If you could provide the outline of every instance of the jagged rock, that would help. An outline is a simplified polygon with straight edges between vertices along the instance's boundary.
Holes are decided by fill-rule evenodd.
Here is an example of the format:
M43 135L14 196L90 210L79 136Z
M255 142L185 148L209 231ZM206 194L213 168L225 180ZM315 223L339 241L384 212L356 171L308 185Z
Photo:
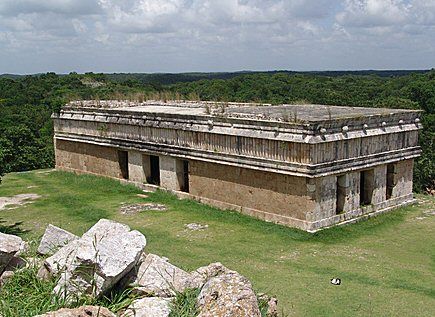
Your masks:
M50 224L49 224L46 229L39 246L37 252L42 255L52 254L59 250L62 247L68 244L72 241L79 239L79 237L65 230Z
M45 260L38 272L38 277L44 279L48 278L51 276L56 276L61 272L65 271L67 267L71 267L74 261L79 243L78 240L73 240L68 244L60 249L54 254Z
M76 242L77 246L71 262L67 260L65 273L61 274L60 279L54 290L55 293L62 294L70 299L74 296L79 296L83 294L88 294L97 297L105 293L136 265L146 245L146 239L141 233L135 230L131 231L129 226L105 219L101 219L87 232L78 240L74 240L70 244Z
M107 308L98 306L82 306L82 307L71 309L63 308L57 311L49 312L41 315L33 316L36 317L116 317L116 315L109 311Z
M251 284L247 279L236 272L229 272L227 273L221 274L208 280L202 289L198 297L197 303L200 311L198 317L229 317L233 316L244 317L261 317L261 315L256 297Z
M139 299L132 302L132 303L120 317L168 317L170 313L170 305L171 299L162 298L156 297L148 297Z
M191 273L191 277L189 283L189 287L192 288L202 288L202 287L210 278L218 276L218 275L230 272L234 272L227 268L219 262L215 262L217 263L212 263L207 266L201 267Z
M278 308L277 310L278 301L276 298L272 297L271 297L268 302L268 307L266 315L268 317L278 317Z
M0 233L0 273L2 273L8 264L14 256L25 248L26 243L18 236Z
M168 262L168 260L153 254L148 254L140 266L138 270L136 279L132 283L135 288L136 293L147 295L155 295L161 297L169 297L174 296L175 291L182 292L187 287L189 287L189 283L191 278L190 274Z

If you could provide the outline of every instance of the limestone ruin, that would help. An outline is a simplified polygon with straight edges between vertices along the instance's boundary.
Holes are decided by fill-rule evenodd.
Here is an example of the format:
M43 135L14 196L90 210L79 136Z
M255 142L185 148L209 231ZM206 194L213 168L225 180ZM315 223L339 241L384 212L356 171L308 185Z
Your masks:
M332 225L345 223L380 213L413 201L412 188L413 160L421 154L418 144L418 131L421 127L418 111L389 109L311 105L269 105L205 102L166 101L129 102L125 101L75 101L65 106L59 114L54 114L56 161L57 169L101 175L126 180L148 189L157 186L175 192L180 198L190 198L225 209L230 209L265 220L313 232Z

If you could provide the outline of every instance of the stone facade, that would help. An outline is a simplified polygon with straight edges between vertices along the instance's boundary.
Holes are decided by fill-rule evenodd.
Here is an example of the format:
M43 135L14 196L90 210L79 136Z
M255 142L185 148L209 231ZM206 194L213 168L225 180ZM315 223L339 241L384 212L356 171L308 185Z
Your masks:
M159 186L176 193L181 197L187 197L225 209L231 209L262 219L311 231L373 215L412 201L412 178L413 160L421 153L418 145L419 111L303 105L266 105L200 102L158 102L134 103L110 101L98 102L72 102L59 113L53 115L55 126L56 166L60 169L89 173L127 180L142 186Z

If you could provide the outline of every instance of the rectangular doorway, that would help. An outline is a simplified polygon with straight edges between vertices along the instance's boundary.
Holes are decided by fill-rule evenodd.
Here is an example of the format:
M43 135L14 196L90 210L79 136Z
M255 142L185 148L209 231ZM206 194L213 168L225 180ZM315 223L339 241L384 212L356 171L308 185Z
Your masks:
M150 166L150 173L148 177L147 178L147 183L160 186L160 166L159 157L157 156L151 155L149 156Z
M189 193L189 163L187 160L183 160L185 161L182 161L183 169L182 174L182 178L180 186L180 190L184 192Z
M395 185L395 174L396 164L388 164L387 166L386 185L386 200L391 199Z
M372 203L372 199L374 187L374 171L372 170L365 170L360 173L360 206L366 206L371 204Z
M119 166L121 173L121 175L123 179L127 179L129 178L128 163L128 152L126 151L118 150L118 160Z

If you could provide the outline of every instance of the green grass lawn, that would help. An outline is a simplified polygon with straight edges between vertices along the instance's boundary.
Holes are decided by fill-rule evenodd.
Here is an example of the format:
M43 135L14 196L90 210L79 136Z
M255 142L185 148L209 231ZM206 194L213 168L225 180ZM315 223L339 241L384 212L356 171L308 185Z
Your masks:
M23 237L27 239L40 238L48 222L80 235L101 218L108 218L127 224L143 233L148 239L147 251L168 257L172 263L187 270L219 261L249 278L257 291L277 296L285 316L435 316L435 216L426 212L435 210L435 198L426 196L417 196L419 203L369 220L346 226L329 229L313 234L264 222L232 212L220 210L187 200L179 200L170 194L162 192L150 193L148 198L141 198L136 195L143 192L132 186L121 185L116 181L87 175L77 176L73 174L61 172L33 171L6 175L0 187L0 197L26 193L37 193L42 197L32 203L0 211L0 218L10 223L23 220L22 227L29 230ZM166 204L168 211L148 211L132 215L123 215L118 211L122 203L156 202ZM205 231L187 231L183 225L193 222L210 225ZM334 277L342 278L342 286L332 286L329 280Z

